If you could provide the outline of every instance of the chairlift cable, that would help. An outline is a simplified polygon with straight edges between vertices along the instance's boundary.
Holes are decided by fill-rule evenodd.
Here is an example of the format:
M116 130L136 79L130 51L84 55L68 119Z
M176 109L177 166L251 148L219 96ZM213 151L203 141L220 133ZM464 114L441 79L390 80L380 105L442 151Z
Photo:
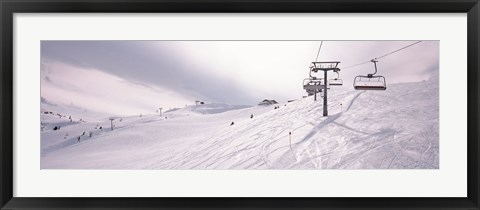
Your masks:
M319 54L321 50L323 43L323 41L321 41L317 54L315 61L316 63L318 60Z
M395 53L405 49L412 46L417 44L423 41L418 41L414 43L406 46L397 50L391 52L376 58L374 59L377 60L387 56Z
M406 46L393 51L378 57L377 57L372 60L377 60L385 57L398 52L405 49L415 45L423 41L418 41L416 42L415 42ZM347 68L351 68L361 65L366 64L371 62L371 60L364 62L349 66L342 68L342 70L349 69Z
M349 66L342 68L340 69L345 70L346 69L355 67L361 65L366 64L371 62L371 60L364 62Z

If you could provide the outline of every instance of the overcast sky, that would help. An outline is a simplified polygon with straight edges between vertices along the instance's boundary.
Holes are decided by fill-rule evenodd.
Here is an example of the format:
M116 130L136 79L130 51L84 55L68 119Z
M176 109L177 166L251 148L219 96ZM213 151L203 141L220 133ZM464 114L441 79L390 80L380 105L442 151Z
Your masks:
M119 114L133 114L154 112L157 107L171 108L182 107L186 104L193 104L195 100L211 102L247 105L253 105L266 98L281 101L300 98L306 94L302 88L302 80L308 76L310 63L314 61L321 41L41 41L41 95L49 101L59 104L72 104L96 111ZM378 61L378 74L386 77L388 84L427 80L432 74L437 74L439 65L439 41L424 41L418 44L383 58ZM364 62L383 55L415 42L416 41L324 41L318 61L341 61L340 68ZM369 63L340 71L340 76L344 81L344 88L353 89L352 85L355 75L372 73L374 64ZM329 77L335 77L334 73L329 73Z

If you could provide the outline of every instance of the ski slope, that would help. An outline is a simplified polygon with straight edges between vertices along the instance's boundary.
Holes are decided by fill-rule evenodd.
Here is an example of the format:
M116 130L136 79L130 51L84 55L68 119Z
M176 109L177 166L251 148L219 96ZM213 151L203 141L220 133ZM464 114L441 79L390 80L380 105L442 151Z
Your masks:
M60 130L44 129L41 133L41 169L48 169L439 169L439 94L438 77L423 82L396 84L390 85L386 91L366 91L342 90L332 87L328 93L329 117L323 117L323 98L313 102L313 96L275 105L250 107L223 105L219 104L191 106L154 115L118 117L113 121L114 129L110 129L110 121L106 118L82 122L66 123L42 114L42 124L48 124L50 129L56 123L63 123ZM83 117L75 115L75 119Z

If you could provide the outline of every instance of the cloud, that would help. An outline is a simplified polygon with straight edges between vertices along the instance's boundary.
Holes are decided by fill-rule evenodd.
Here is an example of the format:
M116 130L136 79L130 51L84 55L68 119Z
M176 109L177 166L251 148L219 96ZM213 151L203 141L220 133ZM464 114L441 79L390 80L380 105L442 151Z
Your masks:
M185 97L197 98L203 100L221 102L230 102L239 104L246 103L251 103L254 99L249 93L244 91L234 83L226 81L222 78L214 74L208 74L200 68L206 68L190 62L188 58L179 58L177 54L178 50L171 43L138 41L42 41L41 52L42 58L58 61L83 68L92 68L112 74L135 83L157 86L177 92Z
M265 98L275 99L281 101L298 98L306 94L302 88L302 80L308 76L310 62L314 61L321 41L41 41L42 59L59 62L82 69L94 69L120 78L132 85L136 84L146 87L152 87L162 91L170 91L192 101L197 99L209 102L218 102L253 105ZM439 55L439 41L424 41L419 44L380 59L378 63L378 74L386 77L389 84L425 80L438 71ZM318 61L341 61L340 68L367 61L393 51L410 44L415 41L324 41ZM344 81L344 88L352 89L353 78L358 75L365 75L373 71L373 64L368 63L357 67L342 70L339 75ZM335 77L334 73L329 73L329 78Z
M73 104L84 109L91 110L99 113L125 115L136 115L142 113L154 113L158 107L171 108L176 107L180 104L184 104L190 102L191 100L173 92L154 87L148 87L132 83L114 75L94 69L86 69L55 61L43 61L45 65L49 67L49 71L42 71L42 78L49 77L51 82L42 79L41 84L41 92L42 100L51 103L67 105L71 107Z

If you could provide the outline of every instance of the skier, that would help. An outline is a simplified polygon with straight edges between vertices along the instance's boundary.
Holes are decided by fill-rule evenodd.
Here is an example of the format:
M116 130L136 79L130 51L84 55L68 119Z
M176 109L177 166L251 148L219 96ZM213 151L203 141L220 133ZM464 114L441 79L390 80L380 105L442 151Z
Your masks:
M250 118L252 119L253 118L253 114L251 114Z
M234 124L233 120L230 125L230 126L234 125Z

